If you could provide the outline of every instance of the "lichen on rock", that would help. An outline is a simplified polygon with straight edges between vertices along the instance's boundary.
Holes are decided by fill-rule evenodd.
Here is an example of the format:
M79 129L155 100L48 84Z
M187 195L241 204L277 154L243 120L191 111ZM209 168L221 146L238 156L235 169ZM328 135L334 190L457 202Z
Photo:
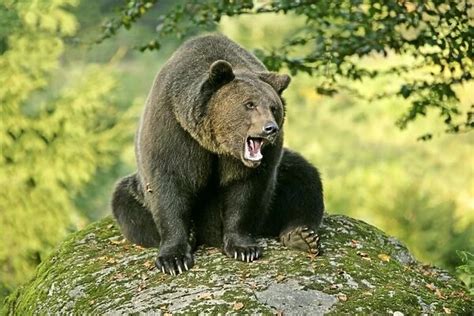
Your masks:
M326 216L321 231L322 254L316 257L312 255L287 249L274 240L268 239L259 240L265 251L263 259L250 263L238 262L223 255L219 249L201 246L196 253L196 265L189 271L178 276L165 275L156 270L154 263L157 249L145 249L131 244L123 238L111 218L104 219L71 236L45 261L38 268L35 278L8 297L1 313L14 315L35 314L105 314L155 312L159 313L184 314L192 312L214 313L313 314L363 314L374 313L391 314L398 312L405 314L438 313L467 314L472 311L473 299L458 280L445 271L419 263L398 240L363 222L340 215Z

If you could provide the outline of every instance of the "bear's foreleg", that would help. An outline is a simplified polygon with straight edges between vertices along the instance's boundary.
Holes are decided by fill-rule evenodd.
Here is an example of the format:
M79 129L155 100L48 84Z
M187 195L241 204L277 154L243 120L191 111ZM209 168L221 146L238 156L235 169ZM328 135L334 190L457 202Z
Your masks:
M319 252L319 237L317 232L322 220L324 210L323 193L321 180L317 169L313 166L300 155L285 149L278 171L277 184L269 215L265 226L270 235L279 236L282 243L289 247L306 251L316 254Z
M175 180L158 175L153 178L160 179L160 181L150 185L149 189L146 193L148 203L155 223L158 229L161 239L158 256L155 263L158 269L165 273L176 275L190 269L194 264L193 253L193 246L191 242L191 203L193 198L193 194L183 189Z
M253 235L256 231L261 220L260 216L265 212L264 202L262 204L262 189L255 187L259 185L250 180L246 180L234 184L225 190L224 194L223 223L223 250L226 255L232 258L243 261L250 262L259 259L262 255L262 250L258 245Z
M146 247L157 247L160 242L158 231L151 214L144 205L143 196L140 189L136 174L132 174L120 180L116 185L112 198L112 208L113 214L119 225L124 236L133 243Z

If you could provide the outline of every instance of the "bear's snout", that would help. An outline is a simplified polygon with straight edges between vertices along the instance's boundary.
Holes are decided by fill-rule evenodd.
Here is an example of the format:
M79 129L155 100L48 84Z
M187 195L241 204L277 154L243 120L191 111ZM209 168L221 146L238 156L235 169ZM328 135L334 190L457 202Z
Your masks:
M277 133L278 133L279 129L278 125L274 122L272 121L270 121L266 123L263 128L263 133L267 136L271 136Z

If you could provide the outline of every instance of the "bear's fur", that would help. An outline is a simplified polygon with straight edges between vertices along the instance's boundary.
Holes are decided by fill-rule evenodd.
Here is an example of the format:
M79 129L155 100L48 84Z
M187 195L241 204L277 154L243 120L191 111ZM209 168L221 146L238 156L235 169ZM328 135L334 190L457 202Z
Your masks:
M292 247L317 253L318 236L316 232L321 222L324 209L321 181L317 170L298 154L282 148L283 140L284 105L281 95L290 82L290 76L269 72L257 58L223 35L206 35L189 41L179 48L158 73L147 100L136 137L137 172L124 178L117 184L112 200L113 213L123 233L130 241L148 247L160 247L156 265L162 271L173 275L193 267L193 250L197 244L206 244L221 247L226 255L244 261L252 261L261 257L262 251L255 240L255 236L279 236L282 242Z

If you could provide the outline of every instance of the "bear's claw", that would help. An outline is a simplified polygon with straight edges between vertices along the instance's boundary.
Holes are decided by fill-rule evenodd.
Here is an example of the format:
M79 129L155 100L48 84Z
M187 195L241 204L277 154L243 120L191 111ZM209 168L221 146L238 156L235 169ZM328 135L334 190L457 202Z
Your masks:
M230 234L224 237L224 242L223 253L229 257L239 261L248 262L252 262L259 259L262 255L262 250L254 239L248 236L244 236L236 234Z
M191 254L183 256L158 256L155 262L156 267L164 273L169 274L175 276L189 270L194 264L194 260Z
M319 241L320 237L315 231L305 226L300 226L285 232L280 235L280 239L283 245L287 246L287 247L310 252L311 254L318 255L319 253Z
M234 247L236 249L224 251L230 257L240 261L247 262L252 262L259 259L260 258L262 253L261 249L257 246L242 246L238 247Z

